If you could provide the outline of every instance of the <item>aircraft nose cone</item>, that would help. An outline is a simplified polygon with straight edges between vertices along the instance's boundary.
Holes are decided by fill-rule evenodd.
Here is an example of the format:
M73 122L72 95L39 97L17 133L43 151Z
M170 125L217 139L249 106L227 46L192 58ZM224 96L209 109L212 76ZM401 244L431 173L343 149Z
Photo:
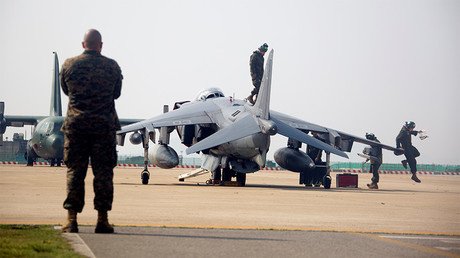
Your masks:
M48 141L50 148L50 152L53 157L58 157L62 156L63 150L63 138L59 135L52 135L48 140Z
M60 137L56 137L58 138L53 139L52 143L52 147L56 149L62 149L63 145L63 142L61 138Z

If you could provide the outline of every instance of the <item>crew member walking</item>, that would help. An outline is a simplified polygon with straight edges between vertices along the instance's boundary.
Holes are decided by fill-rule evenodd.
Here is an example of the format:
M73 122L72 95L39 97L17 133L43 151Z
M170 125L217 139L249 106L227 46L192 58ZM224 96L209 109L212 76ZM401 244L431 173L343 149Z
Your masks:
M367 185L369 189L378 189L379 175L378 171L383 161L382 149L380 146L372 145L368 154L370 156L369 161L370 159L370 171L372 172L373 176L371 180L371 183ZM366 133L366 139L380 143L380 142L377 138L373 133Z
M113 195L113 169L117 164L116 141L116 131L121 128L115 108L115 100L121 95L122 78L121 70L116 61L101 55L102 43L101 33L94 29L90 29L85 33L82 45L85 51L80 55L67 59L64 63L61 70L61 84L63 92L69 97L67 116L62 127L64 134L64 161L68 168L67 173L67 196L62 207L68 210L68 222L63 228L63 232L78 232L77 214L84 209L85 179L90 159L94 177L93 186L95 194L94 201L94 207L98 212L97 224L95 229L95 233L113 233L115 229L109 224L107 212L112 209Z

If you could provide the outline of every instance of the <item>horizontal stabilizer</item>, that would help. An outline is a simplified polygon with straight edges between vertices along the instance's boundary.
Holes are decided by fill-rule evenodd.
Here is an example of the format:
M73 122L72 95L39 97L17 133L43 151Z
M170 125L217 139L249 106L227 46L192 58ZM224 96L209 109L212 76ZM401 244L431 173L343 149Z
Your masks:
M261 131L259 126L255 118L251 115L247 115L233 123L233 124L223 128L215 133L186 149L186 154L190 154L196 152L207 149L229 142L240 139L253 134L257 133Z
M292 127L278 119L271 117L271 120L275 122L277 126L278 133L285 136L289 138L293 138L294 139L312 146L337 155L343 157L348 158L347 154L337 149L332 146L321 141L313 137L312 137L297 129Z

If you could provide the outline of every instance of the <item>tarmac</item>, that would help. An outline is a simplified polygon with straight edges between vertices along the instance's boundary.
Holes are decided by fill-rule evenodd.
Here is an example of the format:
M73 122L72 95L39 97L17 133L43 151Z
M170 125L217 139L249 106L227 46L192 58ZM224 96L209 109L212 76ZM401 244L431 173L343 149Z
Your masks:
M117 238L124 236L127 243L142 236L151 248L135 256L195 256L212 256L216 246L226 246L231 239L242 251L235 256L250 255L254 248L253 242L262 241L258 246L275 239L280 240L251 256L280 256L284 253L293 256L304 256L307 249L312 254L326 254L345 257L364 256L356 251L373 252L370 243L348 248L348 253L334 245L351 237L355 243L377 241L385 249L379 249L370 256L388 257L389 250L400 250L395 256L420 257L434 257L443 256L460 257L460 176L420 175L422 183L418 184L410 180L410 175L380 175L379 190L368 190L366 184L370 182L371 174L359 174L359 188L335 188L335 173L332 174L333 184L331 189L307 188L298 184L298 174L286 171L263 171L247 175L247 187L211 186L204 184L209 175L203 175L180 183L176 176L189 171L185 169L164 170L157 168L150 168L151 176L149 185L141 185L140 168L116 168L114 178L115 196L112 210L109 214L110 222L116 226ZM57 225L65 223L66 211L61 207L66 194L65 183L66 177L65 168L15 165L0 165L0 224L44 224ZM106 251L108 244L100 245L98 250L97 243L115 240L114 235L97 236L92 231L98 215L93 208L92 173L89 169L86 181L86 207L78 217L79 225L87 225L78 236L100 257L115 257ZM308 247L315 238L325 239L324 250L316 246L314 251ZM449 246L432 246L437 241L430 238L447 239ZM135 244L118 244L119 248L144 250ZM152 239L171 244L151 245ZM290 243L282 253L279 243ZM186 242L188 248L173 249ZM216 256L233 253L228 251ZM192 236L204 234L204 238ZM191 238L195 244L187 243ZM296 249L304 245L304 250Z

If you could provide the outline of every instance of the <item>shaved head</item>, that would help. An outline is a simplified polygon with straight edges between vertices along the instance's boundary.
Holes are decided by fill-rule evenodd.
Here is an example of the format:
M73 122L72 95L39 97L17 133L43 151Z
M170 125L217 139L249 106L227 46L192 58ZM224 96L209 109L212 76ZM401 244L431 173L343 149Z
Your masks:
M101 52L102 46L102 37L100 33L95 29L90 29L85 33L82 45L85 50L94 50L100 52Z

